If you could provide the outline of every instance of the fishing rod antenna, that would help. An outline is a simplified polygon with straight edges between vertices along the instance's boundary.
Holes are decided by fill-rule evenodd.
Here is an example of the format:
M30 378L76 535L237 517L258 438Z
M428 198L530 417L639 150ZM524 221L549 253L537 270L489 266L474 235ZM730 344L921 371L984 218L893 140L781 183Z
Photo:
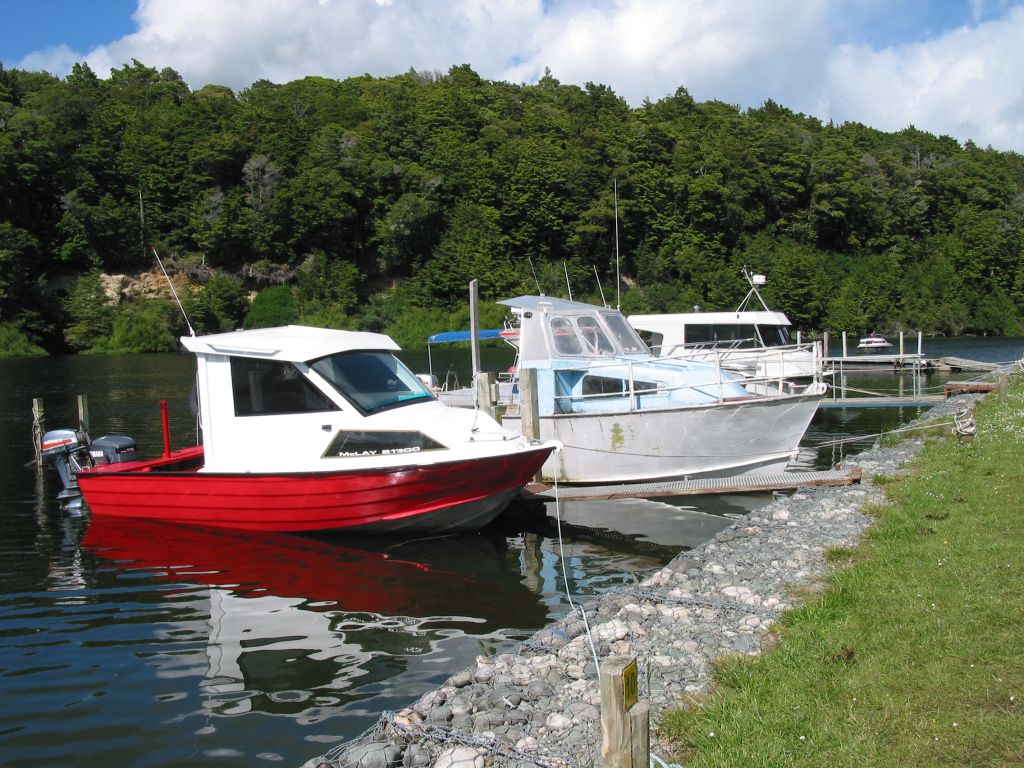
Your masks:
M195 337L195 332L191 324L188 316L181 302L155 247L151 247L151 249L175 299L183 316L189 330L190 336Z

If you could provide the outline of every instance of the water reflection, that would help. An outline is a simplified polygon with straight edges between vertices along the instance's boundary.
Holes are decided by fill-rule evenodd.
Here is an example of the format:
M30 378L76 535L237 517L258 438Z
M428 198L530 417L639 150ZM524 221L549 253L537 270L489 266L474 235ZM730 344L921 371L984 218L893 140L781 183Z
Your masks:
M429 655L436 641L457 633L506 636L508 630L525 632L546 622L548 611L538 594L527 588L518 569L510 566L507 541L476 535L408 541L314 537L284 534L248 534L138 521L113 521L95 517L88 527L81 549L96 558L99 569L115 570L122 579L158 579L177 587L162 594L169 603L184 597L195 611L197 586L209 587L205 614L209 626L203 692L216 698L205 706L222 715L253 711L294 715L306 710L315 691L335 706L367 696L359 690L408 671L412 657Z

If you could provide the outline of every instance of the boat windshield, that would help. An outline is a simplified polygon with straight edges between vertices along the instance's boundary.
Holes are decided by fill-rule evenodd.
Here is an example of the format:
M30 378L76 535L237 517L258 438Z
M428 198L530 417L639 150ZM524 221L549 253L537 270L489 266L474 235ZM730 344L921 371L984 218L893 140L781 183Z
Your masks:
M364 414L368 414L417 402L434 399L430 391L402 362L389 352L365 351L356 351L335 354L313 362L310 367L321 375L345 397L356 405Z
M762 325L758 327L764 343L765 347L778 346L787 346L791 344L791 338L787 327L779 325Z
M646 354L650 351L635 330L621 314L614 314L604 313L603 316L609 328L625 354Z

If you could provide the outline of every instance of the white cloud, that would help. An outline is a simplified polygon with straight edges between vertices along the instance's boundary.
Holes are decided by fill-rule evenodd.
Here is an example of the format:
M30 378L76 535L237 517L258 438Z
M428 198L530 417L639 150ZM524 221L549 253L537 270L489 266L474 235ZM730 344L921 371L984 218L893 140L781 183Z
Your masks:
M1024 151L1024 69L1020 65L1021 49L1024 44L1024 8L1013 8L1000 19L958 29L921 43L875 51L861 46L841 46L831 59L829 79L831 99L826 116L842 121L859 121L887 131L898 130L910 124L933 133L951 135L963 141L972 138L977 144Z
M33 71L44 71L59 76L63 76L69 72L74 64L83 60L83 55L62 44L31 53L22 58L18 63L18 68Z
M770 98L787 107L825 119L860 121L885 130L898 130L911 123L924 130L1024 152L1024 68L1017 65L1024 42L1024 11L1017 0L969 0L968 26L952 30L930 1L914 1L901 19L881 0L463 0L138 0L137 32L90 51L86 58L99 75L135 58L152 67L173 67L196 89L211 81L240 89L259 79L284 82L310 74L341 78L366 73L383 77L412 69L446 71L453 65L466 63L486 78L533 83L548 67L562 83L605 83L632 104L664 97L683 85L698 100L717 99L745 107L757 106ZM912 27L916 41L884 48L868 46L865 32L886 23L895 31ZM38 55L49 71L66 72L75 54L65 49Z

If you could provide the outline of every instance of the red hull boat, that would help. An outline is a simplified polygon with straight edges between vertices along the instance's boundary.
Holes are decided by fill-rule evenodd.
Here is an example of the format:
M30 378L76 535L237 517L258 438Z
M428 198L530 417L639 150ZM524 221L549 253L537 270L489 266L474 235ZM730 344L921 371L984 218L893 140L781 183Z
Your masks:
M489 523L535 475L557 444L533 442L505 429L484 413L446 407L393 353L399 347L388 337L378 334L289 326L181 339L184 346L197 356L196 390L203 445L172 452L165 413L164 451L160 458L138 460L133 439L116 434L91 440L82 431L58 430L43 435L41 452L54 460L66 488L60 496L79 503L83 497L95 517L149 520L247 530L307 532L337 530L381 533L474 531Z
M491 521L520 489L532 479L552 450L546 446L498 456L424 465L409 465L369 470L278 474L214 473L197 471L203 460L203 448L199 446L172 453L168 458L103 465L78 473L78 484L93 515L204 525L245 530L286 531L348 530L377 533L415 532L419 531L446 532L477 530Z

